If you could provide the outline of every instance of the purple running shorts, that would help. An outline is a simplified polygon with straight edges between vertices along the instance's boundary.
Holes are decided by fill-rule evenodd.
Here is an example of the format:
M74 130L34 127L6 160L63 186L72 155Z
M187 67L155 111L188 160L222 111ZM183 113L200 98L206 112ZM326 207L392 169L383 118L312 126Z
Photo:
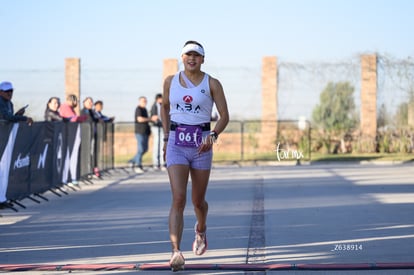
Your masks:
M167 168L173 165L187 165L193 169L206 170L210 170L212 166L212 160L213 154L212 150L200 154L198 151L198 147L187 147L183 146L175 145L175 131L170 131L167 145L166 160ZM205 131L201 134L203 135L203 139L209 135L210 131Z

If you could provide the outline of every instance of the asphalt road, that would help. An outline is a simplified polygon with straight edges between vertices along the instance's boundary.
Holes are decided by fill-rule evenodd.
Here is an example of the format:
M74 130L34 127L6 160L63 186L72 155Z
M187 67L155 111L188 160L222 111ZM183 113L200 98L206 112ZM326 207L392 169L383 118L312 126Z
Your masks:
M207 197L209 204L208 231L209 250L201 257L192 255L191 247L194 236L193 230L195 221L190 196L185 210L185 225L182 246L186 260L186 270L177 274L365 274L412 274L414 270L414 166L410 164L347 164L285 166L218 166L213 169ZM81 183L80 188L65 188L68 195L59 190L60 197L49 191L43 195L48 201L37 197L40 203L26 199L22 201L26 208L17 207L18 213L6 208L0 211L0 272L16 271L12 274L61 274L66 273L97 274L170 274L167 264L171 254L168 233L168 214L171 198L168 181L167 172L151 171L138 175L127 169L118 169L88 183Z

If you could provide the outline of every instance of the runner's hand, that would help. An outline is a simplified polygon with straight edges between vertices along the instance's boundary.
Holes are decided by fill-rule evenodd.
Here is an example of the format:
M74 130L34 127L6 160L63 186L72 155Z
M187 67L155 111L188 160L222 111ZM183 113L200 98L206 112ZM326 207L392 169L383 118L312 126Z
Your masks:
M213 138L211 136L207 136L203 141L200 147L199 148L199 153L207 152L207 151L211 150L214 142Z

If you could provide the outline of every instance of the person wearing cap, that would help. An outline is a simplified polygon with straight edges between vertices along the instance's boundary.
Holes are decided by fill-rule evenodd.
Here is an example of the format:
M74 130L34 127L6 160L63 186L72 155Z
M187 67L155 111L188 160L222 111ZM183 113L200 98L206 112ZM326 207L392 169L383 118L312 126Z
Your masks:
M195 255L203 255L207 248L206 224L208 209L208 204L205 198L212 164L212 148L220 133L224 131L229 121L229 115L223 87L219 81L201 70L201 66L206 58L203 46L196 41L191 40L185 43L181 53L182 62L184 66L184 70L169 76L165 79L163 89L163 100L161 112L164 134L164 157L166 161L172 195L172 202L169 215L169 223L170 239L172 247L172 253L170 264L172 270L176 271L184 269L185 260L181 252L180 247L184 225L183 215L186 202L188 180L191 175L192 189L192 200L196 218L195 229L195 238L192 249ZM212 130L210 125L212 109L215 103L219 116Z
M14 108L13 104L11 100L13 95L14 90L11 82L9 82L5 81L0 83L0 120L5 120L11 122L18 122L22 121L27 122L30 126L33 122L32 117L24 116L25 108L26 107L24 107L20 109L15 113L14 112Z

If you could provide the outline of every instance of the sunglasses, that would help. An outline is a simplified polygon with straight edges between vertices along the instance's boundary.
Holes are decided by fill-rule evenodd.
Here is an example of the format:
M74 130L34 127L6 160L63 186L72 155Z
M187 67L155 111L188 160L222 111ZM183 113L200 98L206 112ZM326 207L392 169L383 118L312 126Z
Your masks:
M2 92L7 93L12 93L13 91L13 89L9 90L7 90L3 91L2 89Z

